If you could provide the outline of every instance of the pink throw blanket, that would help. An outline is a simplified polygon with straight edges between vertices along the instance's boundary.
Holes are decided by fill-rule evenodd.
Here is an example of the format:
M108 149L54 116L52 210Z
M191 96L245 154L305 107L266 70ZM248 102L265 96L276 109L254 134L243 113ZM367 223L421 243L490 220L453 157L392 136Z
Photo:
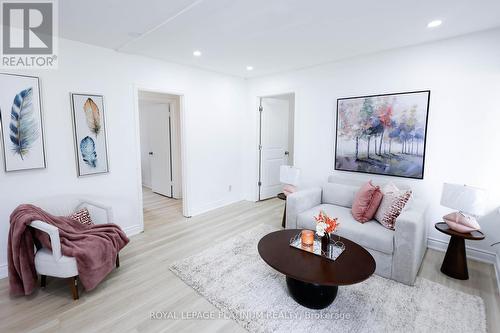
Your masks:
M28 227L31 222L39 220L55 226L59 229L62 255L76 258L79 278L85 290L91 290L97 286L115 266L116 254L130 241L120 227L114 224L85 225L74 221L68 217L54 216L33 205L19 205L10 216L10 227L8 241L8 266L10 290L12 295L30 295L36 287L37 277L34 262L34 241L33 236ZM49 235L36 229L34 233L36 239L46 248L51 249Z

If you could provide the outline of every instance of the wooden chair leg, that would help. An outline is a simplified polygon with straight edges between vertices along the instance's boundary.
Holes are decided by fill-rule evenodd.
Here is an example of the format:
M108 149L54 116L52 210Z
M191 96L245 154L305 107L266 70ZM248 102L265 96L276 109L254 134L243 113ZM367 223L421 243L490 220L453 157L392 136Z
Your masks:
M78 276L73 276L75 277L70 278L70 286L72 293L73 299L75 300L79 299L78 286Z
M46 275L41 275L41 287L44 288L46 287Z
M116 260L116 268L120 267L119 253L118 255L117 253Z

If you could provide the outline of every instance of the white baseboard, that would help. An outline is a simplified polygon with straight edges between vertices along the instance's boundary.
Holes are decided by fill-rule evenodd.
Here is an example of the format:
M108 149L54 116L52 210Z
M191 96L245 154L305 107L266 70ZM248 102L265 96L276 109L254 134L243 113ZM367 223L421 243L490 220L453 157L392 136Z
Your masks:
M497 263L497 256L495 252L491 252L479 249L466 246L467 258L482 262L488 263L494 265ZM436 250L444 252L446 251L448 246L448 242L446 241L430 237L428 239L428 243L427 247Z
M128 237L138 234L144 231L144 230L143 226L139 225L133 225L135 226L131 226L122 228L122 229Z
M238 202L243 200L240 198L232 198L228 199L224 199L212 202L191 210L190 215L193 216L199 215L210 211L219 208Z
M2 264L4 265L0 265L0 279L6 278L8 275L8 265L6 264Z

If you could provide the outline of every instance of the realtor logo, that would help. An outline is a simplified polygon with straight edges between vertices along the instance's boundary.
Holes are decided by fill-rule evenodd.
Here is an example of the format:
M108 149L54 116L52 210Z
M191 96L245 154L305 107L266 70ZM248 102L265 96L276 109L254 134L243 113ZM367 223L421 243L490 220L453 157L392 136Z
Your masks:
M1 63L2 67L17 68L21 67L28 68L55 68L57 58L55 51L57 42L56 33L57 24L56 9L57 5L54 0L33 0L28 2L24 1L1 1L2 16L2 59Z

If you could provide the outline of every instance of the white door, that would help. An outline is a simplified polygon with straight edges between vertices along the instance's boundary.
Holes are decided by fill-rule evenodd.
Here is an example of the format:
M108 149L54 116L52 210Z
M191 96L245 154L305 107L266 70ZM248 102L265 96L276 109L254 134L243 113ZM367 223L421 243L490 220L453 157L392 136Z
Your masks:
M151 161L151 175L152 191L165 196L172 197L171 146L171 128L169 109L169 104L155 104L151 106L150 113L150 146L151 150L149 153Z
M290 104L289 100L276 98L261 98L262 113L261 111L261 130L260 187L259 200L267 199L275 196L282 191L282 185L280 182L280 166L289 164L288 158L289 154L289 149L288 145L289 139L289 126Z

